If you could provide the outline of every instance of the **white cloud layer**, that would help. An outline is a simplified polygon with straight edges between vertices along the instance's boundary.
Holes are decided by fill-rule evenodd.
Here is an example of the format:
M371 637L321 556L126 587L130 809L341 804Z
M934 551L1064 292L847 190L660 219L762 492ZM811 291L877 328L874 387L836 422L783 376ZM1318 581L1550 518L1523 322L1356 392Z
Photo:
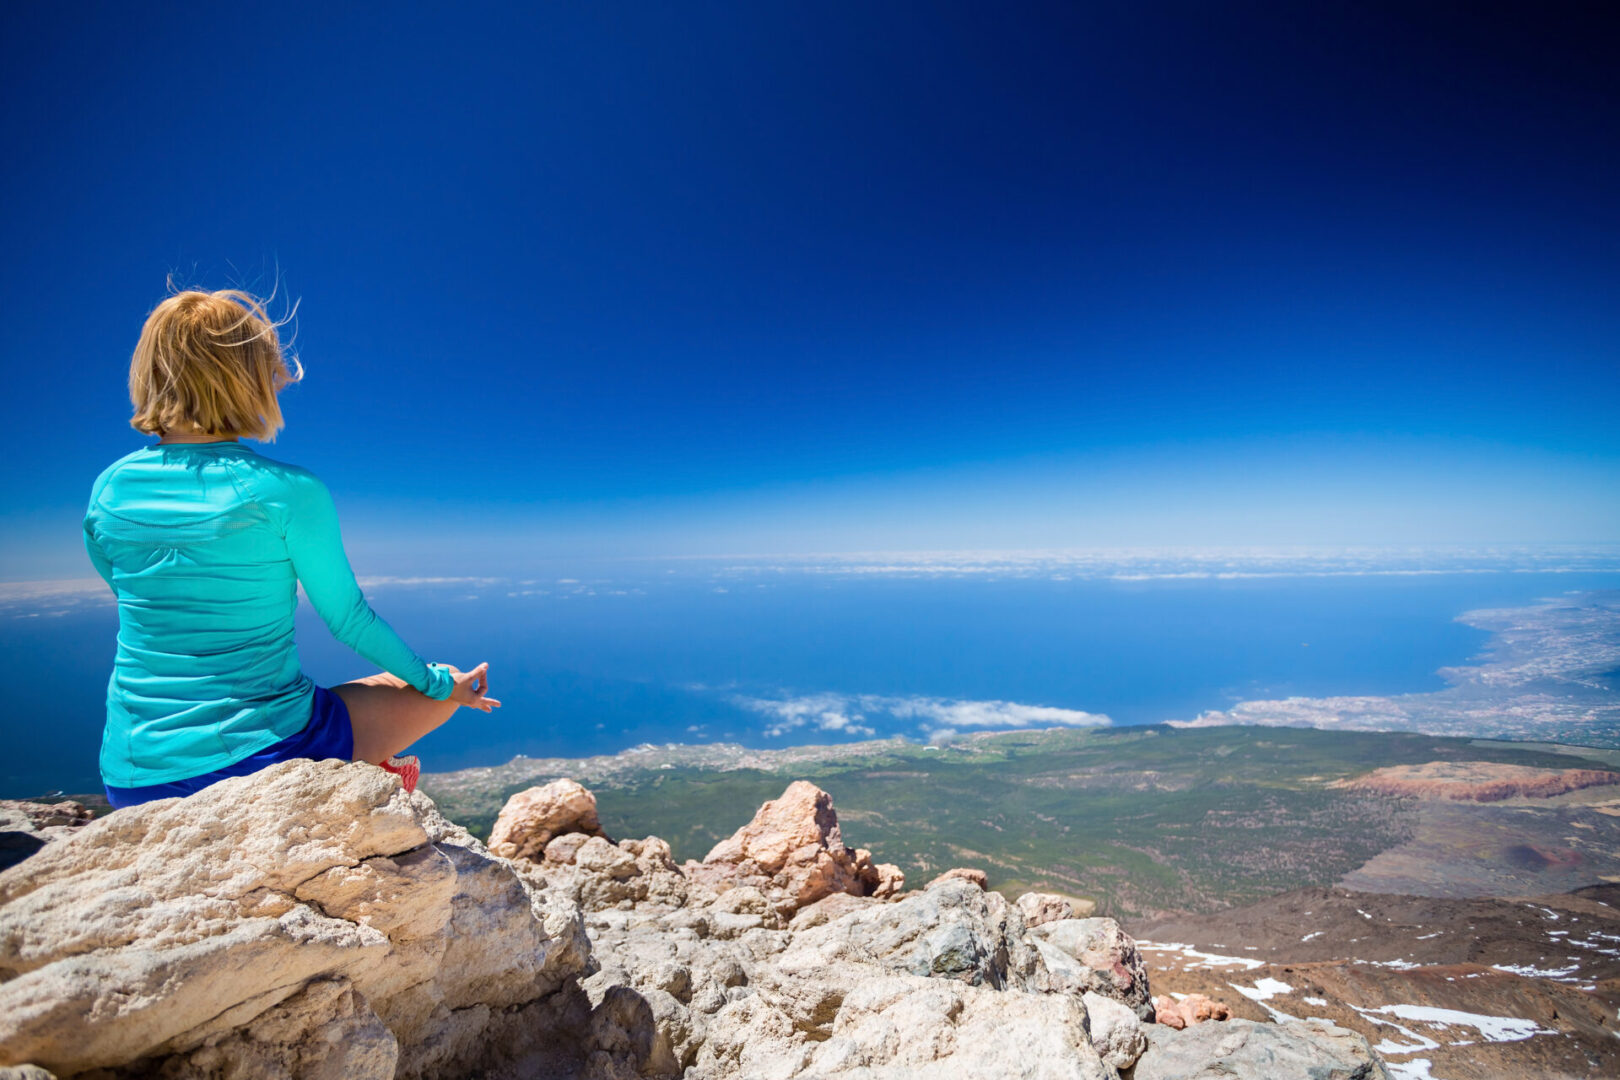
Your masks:
M994 700L955 700L913 696L905 697L825 693L774 698L735 695L731 700L740 707L770 719L764 734L776 738L796 729L808 727L827 732L868 737L878 735L879 725L892 730L896 725L909 727L932 739L945 738L964 730L1104 726L1113 723L1106 715L1065 708Z

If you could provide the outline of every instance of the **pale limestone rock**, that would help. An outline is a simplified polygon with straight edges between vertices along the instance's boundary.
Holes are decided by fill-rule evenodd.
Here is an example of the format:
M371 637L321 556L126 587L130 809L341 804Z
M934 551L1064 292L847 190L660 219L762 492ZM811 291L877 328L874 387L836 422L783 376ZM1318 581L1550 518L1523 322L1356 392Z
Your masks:
M1105 1062L1120 1070L1130 1068L1146 1049L1146 1039L1142 1031L1142 1022L1132 1009L1113 999L1089 991L1083 994L1083 1000L1089 1019L1089 1035L1091 1043Z
M548 844L555 837L570 833L600 835L600 824L594 795L574 780L560 779L543 786L533 787L511 796L501 811L491 831L489 848L495 854L506 858L540 860Z
M228 1042L267 1061L303 1061L310 1076L331 1068L371 1076L396 1040L397 1076L409 1078L482 1063L512 1025L581 971L588 955L577 911L562 898L532 895L506 864L438 816L425 796L405 794L395 776L363 763L296 761L211 786L197 795L122 810L82 828L0 875L0 1065L40 1064L61 1076L146 1059L171 1061L181 1072ZM349 1049L336 1056L310 1048L336 1032Z
M0 1067L0 1080L57 1080L54 1074L38 1066L30 1064L25 1065Z
M1029 931L1029 941L1039 952L1046 969L1041 988L1053 992L1081 994L1089 990L1121 1002L1132 1009L1140 1019L1151 1021L1154 1015L1153 1002L1144 961L1134 941L1114 920L1106 918L1061 919L1034 927Z
M1222 1024L1197 1024L1180 1031L1155 1023L1144 1028L1149 1045L1136 1064L1132 1080L1230 1080L1235 1077L1268 1080L1273 1077L1308 1077L1312 1080L1389 1080L1389 1073L1363 1036L1323 1021L1289 1021L1264 1024L1238 1018Z
M950 869L931 880L924 888L930 889L944 882L959 880L968 882L975 885L982 890L988 888L988 877L983 869L960 867Z

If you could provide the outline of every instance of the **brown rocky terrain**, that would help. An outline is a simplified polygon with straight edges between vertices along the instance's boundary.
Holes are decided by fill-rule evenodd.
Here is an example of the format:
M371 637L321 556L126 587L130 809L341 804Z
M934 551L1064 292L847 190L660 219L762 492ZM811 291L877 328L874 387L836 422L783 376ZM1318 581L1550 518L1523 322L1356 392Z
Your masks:
M1557 770L1495 762L1441 762L1416 765L1399 765L1380 768L1333 786L1391 796L1478 802L1495 802L1516 798L1546 799L1593 787L1620 785L1620 773L1608 770L1576 769Z
M569 780L519 794L496 827L506 859L443 818L426 795L404 793L395 777L369 765L301 761L75 826L13 825L40 838L39 849L0 875L0 1076L6 1080L268 1078L347 1080L430 1077L739 1080L744 1077L1159 1078L1201 1076L1375 1080L1388 1074L1362 1034L1331 1024L1237 1018L1158 1025L1143 951L1114 919L1079 918L1063 897L1030 895L1011 903L965 872L905 892L894 870L844 842L827 793L796 783L702 860L677 866L660 838L613 840L601 834L590 793Z
M1546 1078L1605 1077L1620 1074L1616 1011L1620 1003L1620 885L1602 885L1567 894L1519 899L1457 899L1363 893L1339 889L1302 889L1217 915L1175 918L1136 925L1158 994L1205 994L1226 1004L1235 1016L1259 1020L1284 1016L1323 1019L1368 1036L1396 1076L1473 1080L1509 1076Z

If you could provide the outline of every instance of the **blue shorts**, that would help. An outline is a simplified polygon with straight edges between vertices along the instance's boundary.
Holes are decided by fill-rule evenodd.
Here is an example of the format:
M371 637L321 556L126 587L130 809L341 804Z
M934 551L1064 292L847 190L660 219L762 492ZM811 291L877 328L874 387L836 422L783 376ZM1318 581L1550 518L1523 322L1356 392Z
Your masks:
M311 718L304 729L240 761L205 774L173 782L133 788L105 787L108 799L114 808L122 808L158 799L190 795L222 779L250 774L278 762L300 758L321 759L325 758L352 759L354 739L349 713L343 700L329 689L316 686L312 698Z

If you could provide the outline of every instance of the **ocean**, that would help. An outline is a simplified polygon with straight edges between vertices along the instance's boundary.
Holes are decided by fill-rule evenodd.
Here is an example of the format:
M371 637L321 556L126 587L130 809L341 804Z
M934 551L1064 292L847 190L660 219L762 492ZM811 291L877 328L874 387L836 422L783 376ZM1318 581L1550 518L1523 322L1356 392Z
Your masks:
M728 741L764 747L900 735L919 740L999 727L1187 720L1245 699L1405 693L1443 688L1439 668L1466 662L1487 638L1455 618L1470 609L1521 605L1572 590L1614 588L1620 577L1612 570L1241 575L1077 574L1046 566L962 570L935 566L747 565L648 562L490 579L368 581L371 604L425 657L467 667L487 659L500 709L489 715L465 709L416 748L429 772L501 762L514 755L571 756L616 752L639 744ZM96 761L116 629L115 609L92 595L84 602L35 606L14 602L0 612L0 645L14 689L4 718L0 797L99 790ZM369 665L336 643L305 604L299 614L299 647L306 671L326 685L367 674Z

